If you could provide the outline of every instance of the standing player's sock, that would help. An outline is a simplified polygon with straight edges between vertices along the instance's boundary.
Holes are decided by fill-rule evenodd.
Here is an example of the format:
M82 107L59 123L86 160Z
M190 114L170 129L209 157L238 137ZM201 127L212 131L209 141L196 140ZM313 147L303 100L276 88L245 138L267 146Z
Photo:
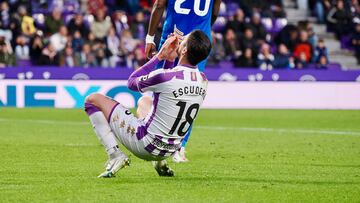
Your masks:
M180 147L184 148L185 148L185 147L187 143L189 138L192 131L192 126L190 126L190 128L187 133L183 141L182 142L182 146Z
M94 105L86 102L85 106L85 110L88 115L91 122L93 126L94 131L98 138L105 148L106 151L109 156L110 160L112 158L113 154L117 153L119 151L116 139L114 134L111 129L107 120L102 112Z
M188 160L185 155L185 147L190 136L192 129L192 125L184 138L182 142L181 147L179 150L174 153L173 157L173 161L176 163L188 162Z

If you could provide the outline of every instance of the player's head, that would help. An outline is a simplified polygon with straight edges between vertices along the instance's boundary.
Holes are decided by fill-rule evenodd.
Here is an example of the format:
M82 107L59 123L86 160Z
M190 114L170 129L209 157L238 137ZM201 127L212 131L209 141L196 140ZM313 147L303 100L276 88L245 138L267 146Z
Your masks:
M178 53L179 57L185 57L190 64L191 65L195 66L196 65L208 57L209 54L212 46L210 41L206 34L203 31L199 30L194 30L186 36L179 46Z

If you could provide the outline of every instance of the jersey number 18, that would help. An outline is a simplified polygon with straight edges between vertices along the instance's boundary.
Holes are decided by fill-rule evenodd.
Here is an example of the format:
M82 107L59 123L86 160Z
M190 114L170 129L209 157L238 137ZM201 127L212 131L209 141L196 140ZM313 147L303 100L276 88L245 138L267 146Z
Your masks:
M196 15L201 16L201 17L206 15L208 13L211 0L205 0L205 6L203 10L200 9L200 1L202 0L194 0L194 8L193 8ZM183 8L182 5L186 0L176 0L175 3L174 8L175 12L179 14L183 14L187 15L189 14L191 10L188 8Z
M184 136L187 132L192 124L199 110L199 104L195 103L194 103L187 108L185 116L185 121L181 123L177 133L180 136ZM180 109L176 119L170 131L169 132L170 135L172 135L178 126L183 115L186 107L186 102L179 101L176 105L180 107ZM189 124L186 130L184 132L184 129L187 123ZM196 110L195 114L192 116L193 111L194 109Z

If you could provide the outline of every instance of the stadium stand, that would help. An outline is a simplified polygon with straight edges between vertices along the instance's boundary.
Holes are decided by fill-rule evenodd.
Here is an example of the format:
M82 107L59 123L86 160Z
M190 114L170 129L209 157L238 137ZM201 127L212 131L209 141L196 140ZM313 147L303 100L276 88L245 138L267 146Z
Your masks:
M338 68L340 63L344 69L358 67L353 53L360 63L360 27L359 22L360 7L357 0L345 1L314 1L271 0L267 1L257 0L224 0L221 6L220 14L213 27L213 50L209 60L209 65L213 66L225 60L231 62L226 64L239 68L258 68L262 70L283 69L317 69ZM119 67L137 68L145 63L144 46L144 40L147 30L152 0L128 1L98 0L60 0L54 1L48 0L26 1L1 1L0 48L0 67L39 65L37 66L95 67L112 68ZM161 29L161 23L158 29L157 40L159 40ZM344 4L342 9L340 2Z

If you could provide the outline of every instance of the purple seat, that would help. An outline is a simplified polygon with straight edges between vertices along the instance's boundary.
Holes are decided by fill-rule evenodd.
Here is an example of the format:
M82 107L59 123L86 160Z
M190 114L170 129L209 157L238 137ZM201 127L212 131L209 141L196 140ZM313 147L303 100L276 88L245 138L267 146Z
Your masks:
M66 25L69 24L70 21L74 18L75 14L65 14L67 15L63 15L63 19L64 19Z
M220 67L225 68L223 67L228 68L233 68L234 66L232 62L230 61L220 61L218 65L218 67Z
M351 37L349 36L342 36L340 42L341 43L341 47L342 49L353 50L353 48L351 42Z
M234 15L236 12L236 11L239 7L237 3L231 3L227 5L227 15L230 16Z
M271 31L273 27L273 23L271 18L262 18L261 21L265 28L267 32L271 32Z
M329 63L327 66L328 69L335 70L341 70L342 68L340 64L338 63Z
M214 24L212 28L214 32L222 32L226 29L225 28L227 21L225 17L218 17Z
M19 59L17 61L17 66L23 68L30 67L32 65L31 60Z
M36 13L32 15L33 18L35 22L37 28L42 29L46 28L45 27L45 15L41 13Z
M288 22L286 18L276 18L278 19L274 19L274 25L273 29L275 32L279 32L281 30L286 26Z

